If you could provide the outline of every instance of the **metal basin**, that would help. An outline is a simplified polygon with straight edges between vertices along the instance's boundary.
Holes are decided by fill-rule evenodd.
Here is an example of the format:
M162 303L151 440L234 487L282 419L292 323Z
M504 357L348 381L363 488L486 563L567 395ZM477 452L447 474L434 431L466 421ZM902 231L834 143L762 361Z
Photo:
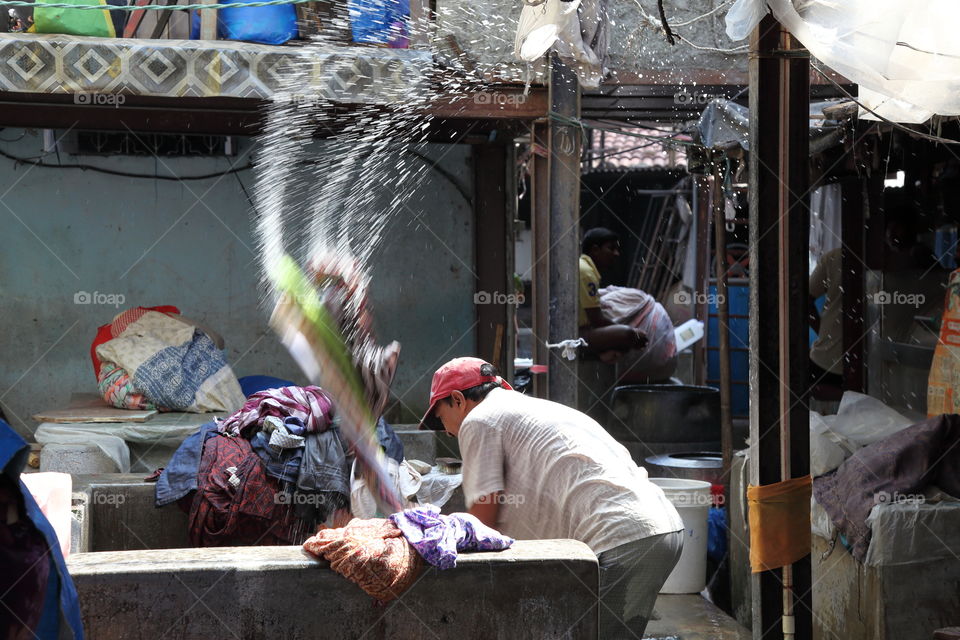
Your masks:
M720 484L722 476L722 456L720 452L681 452L650 456L646 458L644 466L650 477L675 478L704 481L713 484Z
M612 416L606 427L612 436L620 441L654 443L702 443L701 449L708 450L720 446L720 404L719 391L713 387L680 385L629 385L617 387L611 397Z

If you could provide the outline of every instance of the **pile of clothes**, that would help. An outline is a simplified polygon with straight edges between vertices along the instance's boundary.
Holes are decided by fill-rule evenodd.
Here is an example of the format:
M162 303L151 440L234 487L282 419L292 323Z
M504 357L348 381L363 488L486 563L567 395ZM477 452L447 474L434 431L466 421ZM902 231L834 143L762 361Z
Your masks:
M291 386L254 392L237 412L220 421L209 422L184 441L158 479L155 504L159 507L176 501L189 512L190 542L197 546L268 545L299 544L339 510L349 509L351 490L351 462L347 445L340 437L333 402L321 388ZM402 444L384 421L377 430L387 454L403 459Z
M166 411L203 412L235 411L243 402L244 397L237 379L221 351L223 344L219 336L181 315L175 306L134 307L120 313L108 324L100 327L91 347L91 357L101 396L112 406L124 409L157 409Z
M386 519L353 519L345 528L323 529L303 544L305 550L330 562L331 568L358 585L369 595L382 603L392 601L414 584L426 564L445 569L456 567L457 553L467 551L497 551L509 548L515 541L486 526L473 516L463 513L443 515L432 504L395 513Z

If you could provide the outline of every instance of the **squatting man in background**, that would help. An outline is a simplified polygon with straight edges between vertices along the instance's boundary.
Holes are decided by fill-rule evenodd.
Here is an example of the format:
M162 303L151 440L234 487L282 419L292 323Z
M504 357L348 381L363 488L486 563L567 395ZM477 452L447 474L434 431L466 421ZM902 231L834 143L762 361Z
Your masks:
M579 327L580 335L587 343L587 348L605 362L611 363L617 360L623 352L633 349L644 349L648 340L644 333L628 325L614 323L604 316L601 310L600 293L601 270L605 271L615 266L620 257L620 240L617 234L607 228L597 227L586 232L582 241L582 254L579 259Z
M453 360L439 368L432 379L430 405L419 428L441 429L458 438L463 462L463 488L469 512L485 523L517 539L575 539L584 542L597 554L600 568L600 638L642 637L659 591L681 555L684 524L660 488L649 481L645 470L635 464L627 450L590 417L567 406L517 393L496 372L494 366L476 358L466 357Z

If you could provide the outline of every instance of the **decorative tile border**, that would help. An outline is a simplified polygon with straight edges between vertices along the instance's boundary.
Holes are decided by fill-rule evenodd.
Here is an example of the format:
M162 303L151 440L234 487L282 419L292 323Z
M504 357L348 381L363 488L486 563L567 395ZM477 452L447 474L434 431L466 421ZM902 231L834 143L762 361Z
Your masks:
M310 43L300 47L284 47L224 41L115 39L49 34L0 33L0 91L40 93L102 93L175 97L215 97L268 98L279 92L318 97L335 102L386 104L395 103L427 84L433 58L428 52L380 48L322 46Z

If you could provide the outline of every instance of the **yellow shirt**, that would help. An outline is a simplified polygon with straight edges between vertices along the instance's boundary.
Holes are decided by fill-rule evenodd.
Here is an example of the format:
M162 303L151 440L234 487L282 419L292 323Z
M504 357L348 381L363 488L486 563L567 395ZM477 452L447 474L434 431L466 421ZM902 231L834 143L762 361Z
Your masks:
M600 274L592 259L588 255L584 254L579 257L579 278L580 284L579 307L579 327L590 325L587 315L586 310L600 307L599 295L600 281Z

